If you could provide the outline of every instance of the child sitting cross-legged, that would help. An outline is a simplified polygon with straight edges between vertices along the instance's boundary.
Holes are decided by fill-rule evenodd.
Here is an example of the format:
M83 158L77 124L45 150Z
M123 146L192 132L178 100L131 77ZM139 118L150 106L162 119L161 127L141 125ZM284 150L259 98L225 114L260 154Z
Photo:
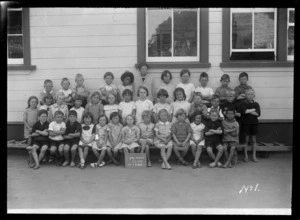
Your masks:
M174 123L171 128L173 140L174 142L174 146L173 150L179 161L179 163L185 166L189 164L184 159L188 151L190 146L190 142L189 141L192 134L192 130L190 125L189 123L185 121L187 116L186 112L182 109L179 109L176 113L177 122Z
M140 130L140 136L139 143L141 146L141 153L142 153L146 152L147 164L148 167L151 167L151 163L149 149L149 145L153 145L154 131L154 125L155 124L151 123L151 115L150 111L146 110L142 112L142 116L143 122L141 122L138 126Z
M226 112L226 116L225 120L221 121L224 129L223 133L223 140L222 138L224 148L224 152L226 160L226 162L223 166L223 168L231 167L235 165L237 161L237 156L236 145L239 141L239 125L237 121L235 119L235 111L236 110L228 108ZM229 157L227 150L228 146L230 148L230 152Z
M168 121L169 117L168 112L166 109L161 109L158 113L158 117L159 121L160 122L156 123L155 128L154 128L156 136L155 137L154 143L156 147L160 148L161 152L161 157L163 161L162 164L162 169L166 169L171 170L172 168L168 162L172 152L173 143L172 141L171 128L172 124Z
M223 131L222 122L218 119L219 115L217 111L214 110L210 112L210 119L206 124L204 132L205 136L205 146L208 154L211 158L214 161L208 165L212 168L218 166L218 167L222 167L222 163L219 162L220 159L223 153L224 149L221 143L221 138ZM218 150L217 156L215 156L214 152L212 151L217 150Z

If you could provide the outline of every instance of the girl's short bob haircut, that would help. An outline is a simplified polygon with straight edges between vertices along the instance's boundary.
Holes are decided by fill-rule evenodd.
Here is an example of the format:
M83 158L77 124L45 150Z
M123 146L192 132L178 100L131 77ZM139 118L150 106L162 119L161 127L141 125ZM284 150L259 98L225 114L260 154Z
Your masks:
M192 123L193 121L194 123L195 118L197 115L201 115L202 118L203 116L203 115L201 111L198 110L196 111L192 114L190 118Z
M189 69L184 69L182 70L181 70L180 74L180 78L183 74L188 73L189 77L191 74L191 73Z
M151 117L151 112L148 110L146 110L142 112L142 119L146 116Z
M208 78L208 74L206 72L202 72L200 75L200 79L203 78Z
M157 98L160 98L161 96L165 96L167 99L169 96L168 92L164 89L160 89L157 94Z
M114 76L112 72L106 72L104 75L104 79L109 76L113 77L111 78L114 79Z
M82 117L82 119L83 123L85 118L90 118L91 120L91 124L93 121L93 116L91 112L87 112L85 113L84 113Z
M184 109L180 108L180 110L179 108L175 114L175 117L178 118L178 116L183 115L187 116L186 111L185 113Z
M161 111L160 109L158 113L158 117L161 121L160 115L165 112L167 115L169 119L169 114L167 110L165 109L161 109Z
M129 77L132 84L134 81L134 77L133 73L129 71L125 71L121 76L121 81L124 82L124 79L127 77Z
M112 112L110 115L110 119L111 121L114 117L118 116L120 121L120 116L118 112Z
M124 97L126 95L130 95L131 96L131 100L132 100L133 92L129 89L125 89L122 93L122 97Z
M135 118L133 115L130 114L125 117L125 121L124 125L127 125L127 119L128 117L132 117L133 119L133 124L135 124L136 123Z
M226 80L230 81L230 76L227 74L223 74L221 77L220 81L225 81Z
M248 74L245 72L243 72L239 74L239 79L242 77L246 77L248 81Z
M168 75L170 76L170 80L172 80L172 75L170 71L168 70L164 70L161 75L161 79L162 81L164 77Z
M186 100L186 95L184 89L180 87L179 87L175 89L173 94L174 96L174 101L176 101L176 93L178 92L182 92L183 94L184 100Z
M58 115L62 115L64 118L64 113L62 111L58 110L54 113L54 117L56 117Z
M52 105L54 100L52 95L48 94L46 94L43 99L42 101L45 103L46 103L46 99L51 99L52 100L51 104L52 102Z
M147 87L143 86L139 86L138 89L137 94L138 98L139 96L140 89L144 89L146 92L147 97L149 95L149 91L148 91Z
M98 122L101 120L99 119L104 117L106 121L106 125L109 121L107 117L106 116L106 115L103 114L99 116Z
M37 101L37 105L38 103L38 98L35 96L31 96L29 97L27 102L28 106L27 108L30 108L30 102L32 99L36 99Z
M91 96L91 98L97 95L98 95L100 99L101 96L100 93L98 91L94 91Z
M48 111L44 109L42 109L38 112L38 116L42 116L40 115L45 114L48 116Z

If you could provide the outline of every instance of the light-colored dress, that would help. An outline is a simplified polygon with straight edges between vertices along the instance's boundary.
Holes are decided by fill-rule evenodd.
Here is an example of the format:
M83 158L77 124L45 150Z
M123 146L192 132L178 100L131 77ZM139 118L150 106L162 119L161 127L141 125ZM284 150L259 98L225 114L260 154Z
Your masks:
M107 135L108 129L108 125L103 126L103 127L98 124L96 126L96 131L95 140L92 145L93 149L99 150L99 151L103 149L104 149L108 148L105 146L101 146L101 148L98 147L97 142L98 140L101 145L103 144L105 140L105 136ZM107 140L106 144L110 144L109 143ZM108 138L106 139L108 140Z
M169 138L171 134L171 129L172 123L168 121L166 122L159 121L155 126L154 130L158 132L158 136L159 135L164 138ZM171 139L166 145L163 141L162 141L155 137L154 141L154 145L159 148L166 147L164 148L169 148L173 146L173 143Z
M122 132L123 125L121 123L115 124L114 125L111 121L108 125L108 129L109 135L110 133L112 137L112 141L117 142L120 135L122 135L121 130ZM120 139L120 142L113 148L120 149L122 145L122 139ZM108 139L109 145L107 146L112 147L112 145L110 141Z
M198 125L193 122L191 125L192 131L193 129L193 134L192 134L194 139L197 140L202 139L198 145L205 146L205 139L203 139L204 135L204 133L205 125L202 123L198 124ZM193 140L190 140L190 144L196 145Z
M82 125L82 129L81 138L86 141L89 141L92 136L93 135L95 131L94 127L95 125L91 123L92 124L88 125L89 127L90 128L86 130L83 128L87 125L83 124ZM86 146L86 143L85 145L80 139L79 144L81 146ZM88 146L92 147L94 143L93 142L95 141L93 141L87 145Z
M139 124L138 125L138 126L140 130L140 138L139 143L142 144L148 144L153 145L154 133L154 129L155 125L152 123L146 124L143 122Z
M23 116L23 120L27 122L30 128L32 129L33 125L38 121L38 112L39 112L38 108L33 109L29 108L25 109ZM24 138L29 138L29 136L31 133L30 129L25 126L24 127Z
M184 83L179 83L176 87L176 88L180 87L184 89L186 97L186 101L189 101L193 94L195 90L195 85L193 83L189 83L183 84Z
M118 112L119 106L120 105L114 104L113 105L107 104L109 105L104 105L104 110L105 114L109 121L110 119L110 117L111 113L116 112Z
M128 141L132 141L138 137L140 133L140 129L135 125L131 128L127 126L123 127L121 133L122 133L123 141ZM126 144L123 142L121 148L125 148L132 149L140 146L139 145L137 142L133 142L130 144Z
M158 87L156 90L155 97L155 99L159 99L157 98L157 94L160 89L164 89L168 92L168 96L169 96L166 100L166 102L170 104L170 103L174 102L174 91L176 87L172 82L171 84L171 82L167 84L162 81L162 82Z
M139 100L138 99L135 103L136 113L135 119L136 117L136 124L137 126L140 122L144 121L142 119L142 112L146 110L149 110L151 112L153 109L153 105L152 101L151 101L147 99L143 101Z
M162 109L166 109L169 115L171 115L173 112L170 104L168 103L161 103L159 102L155 104L154 107L153 112L157 114L158 114L158 112Z
M179 100L176 101L172 103L171 102L172 113L173 111L173 116L172 123L176 122L177 120L176 116L176 112L181 108L185 111L187 116L188 116L188 112L189 114L191 104L185 100L183 101L177 101ZM188 117L186 119L187 122L189 122Z
M135 107L135 103L134 101L126 102L122 101L119 105L118 109L121 111L122 111L122 115L121 116L124 123L125 121L125 119L127 115L131 115L133 110L137 107Z

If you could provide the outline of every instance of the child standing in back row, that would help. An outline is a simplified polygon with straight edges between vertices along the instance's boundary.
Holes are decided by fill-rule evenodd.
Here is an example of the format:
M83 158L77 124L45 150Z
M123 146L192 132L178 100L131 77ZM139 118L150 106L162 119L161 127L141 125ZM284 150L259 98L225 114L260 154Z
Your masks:
M212 97L214 93L212 88L207 86L209 79L208 74L206 72L202 72L200 75L199 82L200 80L200 86L195 89L195 94L200 93L203 100L203 102L208 108L212 105L211 104Z
M114 83L113 85L114 76L112 72L106 72L104 75L104 77L105 83L100 86L100 95L102 102L103 106L104 105L108 104L108 94L113 94L116 98L118 95L118 89L116 85Z
M250 136L251 138L251 143L253 155L253 162L258 162L258 161L256 157L256 136L258 129L258 117L259 117L261 113L259 104L253 100L255 96L255 93L253 89L247 89L246 92L246 101L242 103L241 110L243 115L242 120L243 131L245 135L246 145L244 149L244 153L245 157L243 161L248 162L247 148L249 140Z
M44 105L44 101L43 101L45 96L47 95L51 95L53 98L54 100L56 95L55 93L52 89L53 87L53 83L50 79L46 79L44 82L44 89L40 94L39 101L40 105Z
M82 105L84 109L86 105L88 100L87 100L89 96L90 93L86 87L85 88L84 81L85 81L83 75L79 73L77 75L76 73L75 81L76 85L73 90L72 96L74 99L75 95L79 95L81 96L83 100L82 101Z
M228 74L223 74L220 80L221 84L221 86L216 89L215 94L216 96L217 94L220 98L220 105L222 105L227 99L227 92L229 91L233 91L233 89L228 86L229 82L230 82L230 78Z
M234 90L236 94L236 99L238 103L239 104L240 104L246 100L246 90L248 89L252 89L252 87L248 85L247 84L249 77L248 79L248 74L245 72L243 72L239 74L239 77L240 85L236 87L235 88Z
M195 87L193 83L189 83L190 76L191 74L189 70L187 69L183 69L180 73L180 75L182 82L177 85L176 88L180 87L184 89L186 97L186 101L190 103L192 102L195 89Z
M73 105L72 96L72 90L68 87L70 87L70 82L68 78L63 78L61 82L61 84L62 88L57 92L61 92L64 93L65 97L65 103L70 111L70 109L71 109Z

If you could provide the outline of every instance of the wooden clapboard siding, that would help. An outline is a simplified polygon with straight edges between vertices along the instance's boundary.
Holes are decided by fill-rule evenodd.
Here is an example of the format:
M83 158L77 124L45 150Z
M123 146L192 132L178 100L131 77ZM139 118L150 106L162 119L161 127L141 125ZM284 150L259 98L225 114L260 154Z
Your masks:
M97 90L104 81L103 76L105 72L110 71L114 73L115 79L114 84L121 84L120 77L125 70L138 74L134 66L137 61L137 8L30 8L31 57L31 63L38 68L33 71L9 71L7 85L8 93L7 97L8 115L8 122L22 121L23 112L26 107L28 97L32 95L38 96L43 87L44 80L50 78L54 84L53 91L59 91L62 77L69 77L72 89L75 85L74 78L77 73L82 73L85 78L85 85L91 92ZM293 119L293 83L294 69L290 67L242 68L219 68L222 61L222 8L209 8L209 56L210 68L190 68L191 74L190 81L199 87L199 73L206 71L209 75L209 86L215 89L220 86L220 79L223 73L229 74L231 80L229 85L233 88L239 85L238 75L245 70L249 75L249 84L255 89L256 95L255 100L260 103L262 114L260 119ZM149 70L149 74L153 76L156 84L160 83L160 75L166 69L158 68ZM178 84L180 80L180 68L169 68L173 75L173 83Z

